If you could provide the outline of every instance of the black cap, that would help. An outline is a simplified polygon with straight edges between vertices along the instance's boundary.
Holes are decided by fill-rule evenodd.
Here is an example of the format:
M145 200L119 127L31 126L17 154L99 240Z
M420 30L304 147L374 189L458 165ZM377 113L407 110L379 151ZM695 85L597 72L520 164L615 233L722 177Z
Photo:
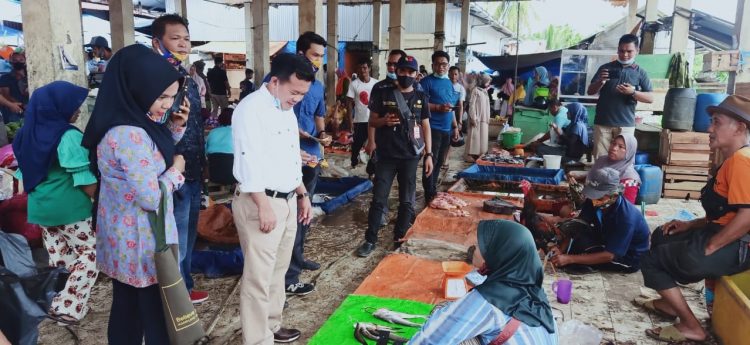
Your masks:
M414 71L418 71L419 69L417 60L412 56L407 56L400 58L396 65L396 68L399 69L403 68L410 69Z
M105 48L109 48L109 45L107 39L101 36L93 36L89 44L84 45L84 47L92 47L96 46Z

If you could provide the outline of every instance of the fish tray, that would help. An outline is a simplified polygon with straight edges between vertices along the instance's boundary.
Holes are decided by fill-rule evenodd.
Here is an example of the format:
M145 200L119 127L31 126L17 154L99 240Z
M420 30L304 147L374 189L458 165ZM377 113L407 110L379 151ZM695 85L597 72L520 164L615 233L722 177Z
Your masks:
M484 167L480 170L479 166L475 164L465 170L459 173L458 176L467 180L492 181L513 181L518 182L526 180L534 184L558 185L564 180L564 173L562 169L519 168L513 167Z
M334 195L335 197L326 201L318 203L313 203L313 206L319 206L326 214L330 214L340 207L348 203L359 195L372 189L373 185L371 181L367 179L358 177L351 177L335 178L321 177L317 183L315 193L318 194L325 194Z

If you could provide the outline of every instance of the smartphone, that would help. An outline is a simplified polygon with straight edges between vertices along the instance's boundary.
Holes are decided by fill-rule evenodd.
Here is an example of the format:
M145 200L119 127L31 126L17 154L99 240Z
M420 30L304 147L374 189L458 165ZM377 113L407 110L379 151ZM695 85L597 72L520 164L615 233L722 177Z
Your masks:
M183 79L181 87L176 96L174 102L170 108L167 112L168 118L172 114L180 111L180 108L186 96L187 96L188 82L186 79Z
M609 77L608 79L613 80L620 79L621 69L608 69Z

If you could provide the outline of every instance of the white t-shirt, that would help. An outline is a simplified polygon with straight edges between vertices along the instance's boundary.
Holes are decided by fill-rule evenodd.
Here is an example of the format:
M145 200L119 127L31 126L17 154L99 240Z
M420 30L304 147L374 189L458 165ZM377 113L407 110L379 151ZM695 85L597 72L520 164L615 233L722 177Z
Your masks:
M453 86L455 92L459 93L459 101L466 101L467 94L466 90L463 85L462 85L459 83L454 83Z
M370 112L368 106L371 92L373 87L377 82L374 78L370 78L370 82L366 83L357 78L350 83L349 89L347 93L347 97L354 99L354 112L353 121L356 123L361 123L369 121Z

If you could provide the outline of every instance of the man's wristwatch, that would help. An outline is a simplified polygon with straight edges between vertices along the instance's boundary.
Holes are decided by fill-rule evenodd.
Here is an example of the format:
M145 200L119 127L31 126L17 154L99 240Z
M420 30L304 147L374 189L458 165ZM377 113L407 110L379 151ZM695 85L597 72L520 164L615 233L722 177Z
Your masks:
M433 154L430 152L426 152L428 153L425 153L424 157L426 158L429 157L433 157Z
M305 192L301 194L297 194L297 198L298 200L302 200L304 198L309 197L309 193L307 192Z

